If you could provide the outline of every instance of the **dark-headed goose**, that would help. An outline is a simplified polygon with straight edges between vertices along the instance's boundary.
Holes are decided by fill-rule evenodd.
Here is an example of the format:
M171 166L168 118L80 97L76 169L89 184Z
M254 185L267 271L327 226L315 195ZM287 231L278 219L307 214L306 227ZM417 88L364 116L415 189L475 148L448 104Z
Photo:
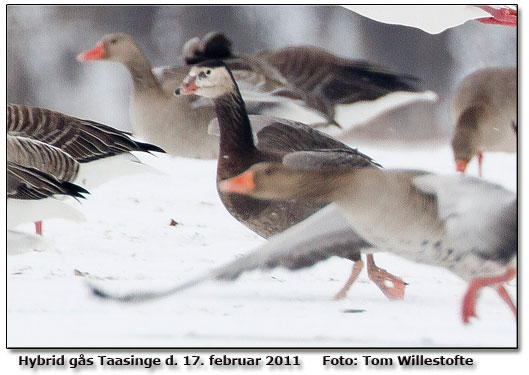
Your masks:
M225 35L215 32L210 32L201 40L195 37L187 42L183 48L183 55L189 65L212 59L223 59L232 71L246 104L249 113L268 115L303 122L310 125L319 124L333 124L345 127L365 122L379 114L394 107L418 100L434 100L437 96L431 92L419 92L418 79L404 74L399 74L363 61L339 57L325 50L311 46L291 46L264 52L251 56L237 56L232 53L231 42ZM363 106L361 115L358 104ZM262 93L259 100L257 92ZM270 98L278 98L275 102ZM274 81L281 83L277 86Z
M7 121L8 139L7 146L8 160L22 166L34 168L45 173L50 174L60 181L67 181L88 188L93 188L117 176L145 172L155 172L152 168L142 164L130 152L136 151L149 152L153 151L164 152L159 147L146 143L137 142L126 133L102 124L87 120L83 120L57 112L42 108L17 105L7 105ZM41 234L41 223L37 222L37 232Z
M132 98L129 109L130 113L130 120L135 133L147 141L161 147L169 153L173 155L202 159L215 159L218 154L218 138L207 133L208 124L215 116L215 112L210 103L195 97L176 97L172 94L190 68L184 66L171 69L177 78L173 85L165 86L156 78L152 71L151 64L130 35L122 33L106 34L91 50L81 53L77 57L78 61L99 60L117 62L122 63L130 72L134 86Z
M346 168L376 168L380 167L372 159L361 153L304 124L282 119L247 115L244 102L229 68L220 60L198 64L192 68L182 87L178 92L182 94L204 96L213 100L217 114L220 133L220 152L217 168L217 184L222 180L236 176L254 164L265 161L279 162L295 151L309 150L319 154L324 154L322 163L318 165L312 163L311 168L324 168L329 165L340 165ZM260 235L267 238L296 224L325 206L326 202L301 202L294 200L278 202L251 198L219 191L220 198L227 209L235 218ZM369 256L368 266L372 279L389 298L403 298L405 284L402 280L377 268ZM359 260L359 252L349 257L354 261ZM393 287L387 287L381 278L391 282ZM356 240L351 233L350 237L354 244ZM339 293L338 297L343 297L345 293ZM354 271L358 270L358 264Z
M457 171L465 172L467 164L474 156L478 156L479 170L479 175L482 176L482 166L483 152L517 152L517 68L487 68L476 71L463 80L453 98L452 103L452 116L455 127L452 144Z
M358 235L378 250L388 251L417 262L445 267L470 283L462 305L462 318L465 323L475 314L475 303L480 289L485 286L495 287L501 297L516 315L516 308L502 285L516 276L517 251L517 203L516 194L491 183L484 182L479 179L460 176L438 176L419 171L401 170L386 170L375 168L309 170L300 168L299 159L307 159L306 153L291 154L288 163L262 163L254 166L245 173L220 183L220 191L239 193L261 199L296 199L302 201L336 202Z

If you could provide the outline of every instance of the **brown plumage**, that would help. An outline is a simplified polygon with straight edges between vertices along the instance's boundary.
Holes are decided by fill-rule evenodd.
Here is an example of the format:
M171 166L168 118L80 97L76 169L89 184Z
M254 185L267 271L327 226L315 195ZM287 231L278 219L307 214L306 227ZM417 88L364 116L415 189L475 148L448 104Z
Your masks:
M479 173L481 177L483 152L516 152L517 148L517 72L516 68L485 68L477 71L467 77L459 86L452 100L452 116L455 126L452 142L452 147L458 171L464 172L467 164L475 155L479 157Z

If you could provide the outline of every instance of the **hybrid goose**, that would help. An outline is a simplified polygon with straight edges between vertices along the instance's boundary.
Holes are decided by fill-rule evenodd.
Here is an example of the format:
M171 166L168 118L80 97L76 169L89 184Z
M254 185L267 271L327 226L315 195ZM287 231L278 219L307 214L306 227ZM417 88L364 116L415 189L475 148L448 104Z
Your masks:
M468 163L474 156L478 156L479 176L482 176L483 152L517 152L517 68L485 68L477 71L465 78L458 88L452 100L452 117L455 124L455 129L452 141L452 145L457 171L464 173Z
M23 166L34 168L45 173L50 174L60 181L67 181L88 188L93 188L116 176L152 171L149 167L138 162L139 160L130 153L134 151L149 152L164 152L158 147L150 144L135 141L126 133L102 124L87 120L83 120L57 112L42 108L17 105L7 105L8 150L8 160ZM41 222L36 222L37 233L41 234Z
M322 162L318 164L309 162L309 167L324 169L328 166L339 165L345 168L376 168L380 166L367 156L328 136L304 124L282 119L256 115L248 117L238 86L229 69L221 60L201 63L192 67L181 88L177 90L178 94L203 96L212 99L216 110L220 135L220 153L217 166L217 185L222 180L236 176L254 164L266 161L279 162L295 151L307 150L322 155ZM326 202L300 202L292 199L280 202L256 199L228 193L219 190L220 199L232 216L258 234L266 238L281 232L303 220L325 206ZM388 298L403 298L405 283L400 279L376 267L371 256L368 256L368 268L370 277ZM355 253L348 258L356 262L360 259L359 253ZM347 287L338 293L337 298L344 298L349 282ZM352 273L358 273L362 263L358 263ZM356 242L356 236L350 231L349 235L352 242ZM393 287L385 286L386 279Z

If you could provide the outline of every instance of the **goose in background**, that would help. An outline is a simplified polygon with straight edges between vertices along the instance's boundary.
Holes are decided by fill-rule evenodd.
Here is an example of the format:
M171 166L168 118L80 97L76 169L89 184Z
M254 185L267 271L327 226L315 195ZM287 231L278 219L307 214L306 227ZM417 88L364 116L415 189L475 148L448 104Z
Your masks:
M386 23L414 27L431 34L438 34L450 28L456 27L463 24L468 21L475 20L484 24L501 25L515 27L517 26L517 7L506 5L491 6L487 5L453 5L449 4L437 5L389 5L342 5L346 8L365 17L370 18L376 21Z
M469 162L474 156L478 156L479 176L482 177L483 152L507 152L512 153L517 151L517 68L508 68L487 68L476 71L465 78L459 86L452 100L452 118L455 128L452 140L452 147L457 171L464 173Z
M288 120L258 115L248 116L238 86L227 65L220 60L202 62L192 67L181 88L177 90L178 94L203 96L213 100L217 114L216 122L220 133L220 153L217 166L217 185L222 180L236 176L254 164L265 161L279 162L287 158L290 153L303 150L310 151L323 156L319 164L308 161L307 167L324 169L328 166L338 165L347 168L376 168L381 167L367 156L319 131L304 124ZM281 232L303 220L325 206L329 202L300 202L293 200L279 202L262 200L226 193L219 190L221 201L232 216L258 234L266 238ZM374 263L372 256L368 256L368 269L370 277L388 298L403 299L405 283L399 278L377 267ZM353 274L357 275L362 267L359 254L353 252L349 259L354 260ZM336 298L343 298L350 282L337 294ZM354 245L357 239L351 230L350 238ZM391 286L386 285L385 281L389 282Z
M421 93L417 86L417 79L406 75L400 75L366 63L339 58L323 50L312 47L291 47L254 56L235 57L231 56L231 42L222 34L210 33L200 42L195 37L184 45L183 53L188 63L214 58L226 58L240 89L250 114L264 114L317 125L330 123L338 125L335 114L344 109L345 118L349 118L348 105L354 102L375 99L393 91L406 92L406 97L432 100L437 97L431 92ZM189 66L178 66L153 69L150 63L129 34L122 33L106 34L92 49L79 54L76 59L81 62L95 60L118 62L123 64L130 72L134 85L132 98L129 109L130 119L134 132L147 141L160 146L173 155L202 159L215 159L218 154L218 138L208 133L208 125L215 116L215 110L210 100L197 97L176 97L172 95L189 70ZM356 112L352 118L361 117Z
M158 147L150 144L135 141L126 133L105 125L87 120L83 120L43 108L9 104L7 108L7 126L8 130L7 147L8 160L18 165L36 169L64 182L70 182L88 189L92 189L109 180L121 176L139 173L161 173L149 166L141 163L131 152L165 152ZM42 224L39 218L36 222L37 233L42 235Z
M183 55L187 64L195 64L206 60L221 59L231 68L247 106L248 113L268 115L302 122L313 126L333 124L341 128L347 128L367 121L393 108L421 100L434 101L438 98L434 92L420 90L419 80L409 75L397 73L364 61L340 57L320 48L312 46L290 46L253 55L233 55L232 42L223 34L216 32L210 32L201 39L197 37L191 39L183 46ZM283 86L270 85L273 80L283 83ZM265 96L252 98L259 91ZM288 99L274 102L273 97ZM169 77L170 69L165 74ZM248 88L248 83L254 86ZM257 84L261 86L257 91Z

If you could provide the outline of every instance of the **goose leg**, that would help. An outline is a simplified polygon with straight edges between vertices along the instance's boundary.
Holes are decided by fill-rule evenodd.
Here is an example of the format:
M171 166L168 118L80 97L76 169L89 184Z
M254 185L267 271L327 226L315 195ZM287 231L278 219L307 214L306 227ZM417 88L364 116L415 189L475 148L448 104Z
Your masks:
M42 236L42 221L38 221L34 223L35 225L35 229L37 234Z
M338 293L334 296L334 300L339 300L343 299L346 295L347 292L358 276L363 267L363 261L360 259L354 263L351 275L350 276L346 283Z
M479 176L481 179L482 175L482 171L483 155L481 151L478 155L478 160L479 172Z
M499 285L497 288L498 293L500 296L507 304L510 308L513 313L514 313L515 317L517 316L517 311L516 307L512 301L507 291L504 287L503 285Z
M490 286L498 284L497 290L501 297L511 308L516 315L516 309L505 289L501 284L512 279L516 274L516 270L513 268L509 268L504 275L497 277L490 277L476 278L471 280L467 291L464 297L462 307L462 318L464 323L468 323L471 316L472 317L476 317L475 310L475 305L478 295L480 289L486 286Z
M406 283L401 279L389 273L385 270L377 267L374 262L373 254L369 254L366 256L367 260L367 269L369 278L374 282L388 299L400 300L404 298L404 294ZM393 285L390 287L386 285L386 281L388 281Z

